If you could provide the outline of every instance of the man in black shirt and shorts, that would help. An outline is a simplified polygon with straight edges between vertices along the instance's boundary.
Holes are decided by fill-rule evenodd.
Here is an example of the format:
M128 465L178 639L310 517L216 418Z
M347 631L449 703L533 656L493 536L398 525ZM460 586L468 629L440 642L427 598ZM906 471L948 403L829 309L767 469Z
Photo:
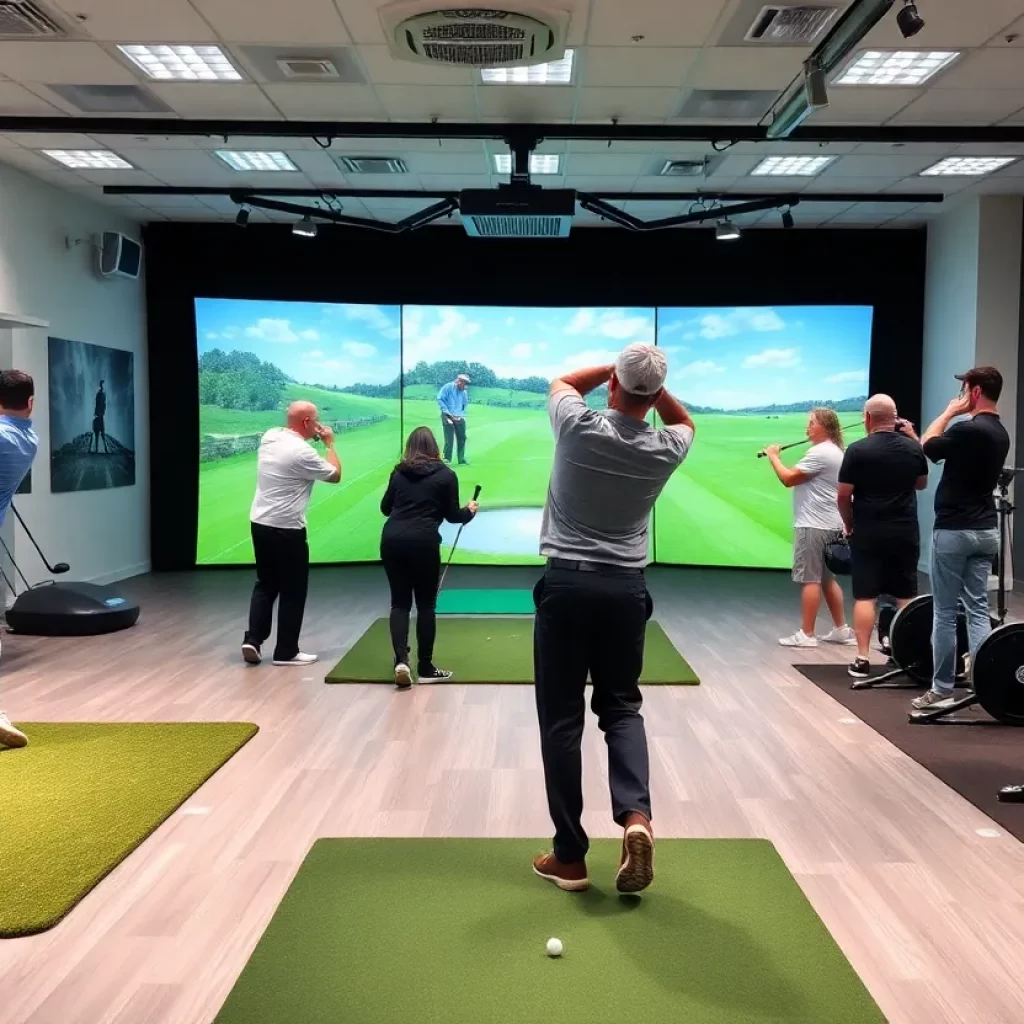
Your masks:
M908 425L898 419L895 403L888 395L871 396L863 407L866 437L848 446L839 474L838 505L851 546L853 595L855 600L853 620L859 655L847 671L855 678L867 678L870 673L868 654L875 617L875 600L884 593L892 596L900 608L917 594L919 545L916 493L927 485L927 462L917 441L902 433Z
M952 400L944 411L931 425L921 439L924 455L933 463L944 463L943 474L935 495L935 515L930 572L933 597L933 621L932 642L934 671L931 689L911 703L920 711L953 698L956 657L956 621L959 600L966 606L970 654L972 658L991 629L988 595L988 580L999 544L994 492L1010 446L1009 436L996 410L1002 387L1002 376L996 368L981 365L955 377L963 383L959 397ZM972 417L949 426L953 419L967 415Z

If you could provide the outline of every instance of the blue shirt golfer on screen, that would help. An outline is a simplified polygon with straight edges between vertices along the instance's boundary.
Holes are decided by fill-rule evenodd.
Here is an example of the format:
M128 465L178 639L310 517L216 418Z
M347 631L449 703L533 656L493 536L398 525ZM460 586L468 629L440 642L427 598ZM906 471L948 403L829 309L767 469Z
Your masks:
M446 384L438 391L437 400L440 408L444 440L443 456L445 463L451 463L453 442L457 442L457 455L460 466L469 464L465 458L466 426L465 414L468 404L467 386L472 382L467 374L459 374L454 381Z

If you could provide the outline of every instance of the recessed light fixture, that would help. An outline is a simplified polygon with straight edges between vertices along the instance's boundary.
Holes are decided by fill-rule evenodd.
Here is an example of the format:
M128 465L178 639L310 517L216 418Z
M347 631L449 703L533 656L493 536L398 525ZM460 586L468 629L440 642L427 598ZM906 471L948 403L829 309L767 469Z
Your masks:
M297 171L298 169L285 152L276 151L248 151L218 150L215 155L232 169L238 171Z
M550 85L567 84L571 83L574 61L574 50L567 49L563 58L556 61L530 66L523 66L482 69L481 77L482 83L495 84L524 85Z
M558 174L560 166L560 156L556 154L530 154L530 174ZM494 155L495 172L499 174L512 174L512 157L510 153Z
M832 156L770 156L763 159L750 173L755 176L815 176L836 158Z
M920 176L954 176L975 177L984 176L1015 162L1016 157L947 157L920 172Z
M189 81L240 81L243 77L220 47L213 45L166 45L126 44L117 46L119 50L151 79L166 81L176 80Z
M918 51L910 50L888 51L870 50L859 53L834 81L835 85L900 86L919 86L952 63L960 54L956 51Z
M71 169L89 169L96 170L119 169L134 169L133 165L111 151L105 150L76 150L44 149L43 154L64 166Z

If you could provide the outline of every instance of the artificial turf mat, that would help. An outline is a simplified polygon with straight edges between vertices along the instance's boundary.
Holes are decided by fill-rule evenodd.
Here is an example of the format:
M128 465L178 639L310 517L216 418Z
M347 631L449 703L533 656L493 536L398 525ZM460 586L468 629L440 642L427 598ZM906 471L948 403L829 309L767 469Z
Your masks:
M530 1024L550 1020L596 1024L681 1024L883 1024L884 1018L769 842L761 840L659 840L654 886L641 897L618 897L612 880L620 848L618 841L596 841L590 853L591 890L582 894L563 893L530 873L531 858L543 844L536 840L422 839L323 839L314 844L214 1024L333 1024L350 1021L377 1024ZM564 956L554 961L545 956L545 942L552 935L564 941Z
M20 750L0 750L0 938L32 934L51 928L257 732L257 726L245 723L191 723L87 724L23 723L31 744Z
M533 684L533 619L501 617L438 618L435 658L439 665L454 672L453 683L509 683ZM387 618L375 621L326 676L327 683L393 682L393 660ZM693 670L681 656L658 623L648 621L644 663L640 684L694 685L700 682Z
M436 610L438 614L479 615L533 615L535 610L532 591L528 589L465 589L442 590L438 597Z

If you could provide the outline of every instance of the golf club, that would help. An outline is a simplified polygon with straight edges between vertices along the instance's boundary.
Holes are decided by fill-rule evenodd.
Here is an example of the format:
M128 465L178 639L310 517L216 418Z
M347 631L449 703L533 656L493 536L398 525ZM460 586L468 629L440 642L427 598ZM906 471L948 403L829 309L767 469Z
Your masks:
M444 569L439 582L437 593L439 594L443 586L446 575L463 530L466 524L460 524L455 540L452 546ZM481 485L477 484L473 493L472 501L477 501L481 491Z
M10 550L1 537L0 544L10 561L16 573L22 580L26 589L31 589L31 586L20 569L17 565ZM12 585L10 588L13 595L15 588ZM7 578L5 572L4 574L5 581Z
M787 444L780 447L780 452L810 443L810 438L805 438L803 440ZM842 426L841 429L845 430L860 426L860 421ZM766 458L764 450L757 452L757 458Z
M34 537L14 505L12 504L11 509L28 536L40 557L44 565L48 571L54 574L60 574L67 573L70 569L69 563L63 562L59 562L55 565L51 566L45 557Z

